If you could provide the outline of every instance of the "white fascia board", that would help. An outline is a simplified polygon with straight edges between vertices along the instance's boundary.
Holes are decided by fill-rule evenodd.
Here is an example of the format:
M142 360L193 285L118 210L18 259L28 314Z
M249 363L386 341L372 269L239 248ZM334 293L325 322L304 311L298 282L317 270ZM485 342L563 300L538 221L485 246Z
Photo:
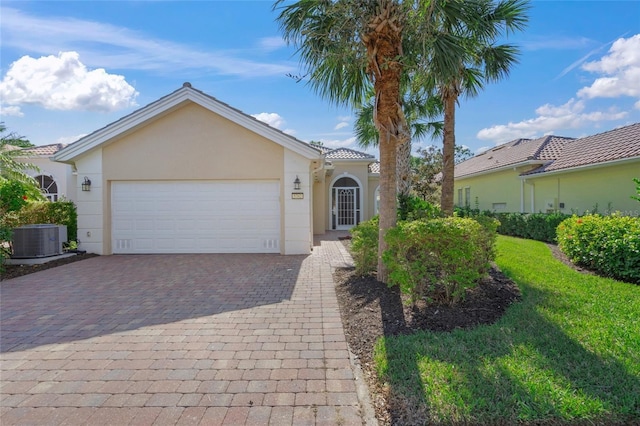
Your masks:
M189 87L182 88L165 97L158 100L88 135L55 154L54 161L69 163L82 154L114 138L122 135L143 123L158 116L187 101L191 101L219 115L309 159L318 159L322 156L319 151L255 119L200 92Z
M470 174L461 176L454 176L454 180L470 178L502 171L513 169L520 167L532 165L544 165L550 161L534 160L527 161L508 165L507 165Z
M640 156L626 158L614 160L598 163L590 164L568 168L566 168L533 174L521 175L519 177L524 180L539 178L554 175L566 173L577 172L586 170L618 165L621 164L630 163L636 161L640 161Z

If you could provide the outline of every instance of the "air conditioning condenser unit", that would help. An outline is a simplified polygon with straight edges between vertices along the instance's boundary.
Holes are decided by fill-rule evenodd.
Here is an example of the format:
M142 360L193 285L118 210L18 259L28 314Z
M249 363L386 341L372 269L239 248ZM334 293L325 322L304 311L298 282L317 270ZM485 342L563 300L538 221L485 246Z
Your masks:
M64 225L42 224L37 224L33 225L26 225L13 229L13 251L12 258L32 258L54 256L63 253L63 242L67 242L67 227Z

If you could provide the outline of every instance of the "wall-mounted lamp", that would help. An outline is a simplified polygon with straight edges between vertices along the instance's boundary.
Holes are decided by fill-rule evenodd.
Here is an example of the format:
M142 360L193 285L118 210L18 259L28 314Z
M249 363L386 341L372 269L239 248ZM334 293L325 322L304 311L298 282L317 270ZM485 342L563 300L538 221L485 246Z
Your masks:
M301 189L301 182L298 176L296 176L296 179L294 181L294 190L298 191L299 190Z
M88 179L85 175L84 180L81 185L82 189L82 191L90 191L91 187L91 181L92 180Z

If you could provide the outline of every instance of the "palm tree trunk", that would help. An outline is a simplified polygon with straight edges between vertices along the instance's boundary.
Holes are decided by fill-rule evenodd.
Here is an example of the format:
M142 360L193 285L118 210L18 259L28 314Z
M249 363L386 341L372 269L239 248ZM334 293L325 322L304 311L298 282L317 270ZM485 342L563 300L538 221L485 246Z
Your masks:
M369 27L371 31L362 38L367 50L368 70L372 77L375 93L374 120L379 136L380 164L380 211L377 280L388 283L388 271L382 260L382 255L387 248L385 237L387 231L395 226L397 221L397 146L409 138L408 128L402 109L400 84L402 69L402 64L396 59L402 55L402 27L400 7L395 0L378 0L378 15L373 18Z
M455 164L454 160L455 150L455 106L456 102L455 97L448 93L443 96L444 110L443 148L442 188L441 199L441 210L448 216L453 215L454 199L454 172Z
M411 143L409 139L408 141L399 144L397 152L397 175L398 197L407 197L410 195L411 187Z

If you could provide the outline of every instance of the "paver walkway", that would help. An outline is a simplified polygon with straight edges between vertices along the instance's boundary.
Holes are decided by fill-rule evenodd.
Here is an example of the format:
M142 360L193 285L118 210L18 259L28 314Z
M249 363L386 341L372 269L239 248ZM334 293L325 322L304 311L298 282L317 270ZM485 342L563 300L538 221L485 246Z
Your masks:
M167 424L283 425L296 424L362 425L363 419L334 289L330 267L350 262L349 255L338 241L324 241L308 256L242 255L110 256L94 258L0 283L0 423L4 425L124 425Z

